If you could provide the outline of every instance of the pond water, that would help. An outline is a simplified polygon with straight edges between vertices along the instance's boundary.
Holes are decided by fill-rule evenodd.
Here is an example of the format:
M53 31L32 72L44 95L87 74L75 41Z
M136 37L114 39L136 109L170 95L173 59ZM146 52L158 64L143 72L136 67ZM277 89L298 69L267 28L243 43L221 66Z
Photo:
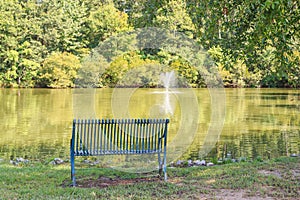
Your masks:
M31 159L45 159L57 157L67 158L69 154L69 145L73 118L87 117L92 118L147 118L166 117L170 118L170 122L168 141L171 147L169 154L175 154L171 159L200 159L205 157L216 158L230 157L235 158L243 157L252 158L259 156L263 158L272 158L287 155L300 153L300 90L292 89L225 89L225 94L218 99L212 100L213 96L211 91L207 89L178 89L167 92L163 89L82 89L78 90L70 89L55 90L47 89L0 89L0 158L9 159L20 157ZM224 112L211 111L224 104ZM216 129L214 120L220 120ZM208 138L212 139L208 149ZM215 101L221 103L216 105Z

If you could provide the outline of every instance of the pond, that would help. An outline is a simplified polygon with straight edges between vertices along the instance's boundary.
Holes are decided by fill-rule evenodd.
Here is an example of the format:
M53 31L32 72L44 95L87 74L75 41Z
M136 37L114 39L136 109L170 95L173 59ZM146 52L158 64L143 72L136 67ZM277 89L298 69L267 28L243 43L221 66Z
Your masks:
M208 89L171 89L167 92L163 89L124 89L118 89L4 89L0 89L0 100L1 104L0 113L0 158L9 159L20 157L31 159L48 159L56 157L68 158L69 152L69 145L73 118L79 118L83 117L94 118L146 118L169 117L171 122L169 129L168 142L169 146L168 153L171 160L182 159L222 158L227 157L238 158L242 157L255 158L259 156L263 158L272 158L287 155L300 153L300 91L295 89L223 89L224 94L220 94Z

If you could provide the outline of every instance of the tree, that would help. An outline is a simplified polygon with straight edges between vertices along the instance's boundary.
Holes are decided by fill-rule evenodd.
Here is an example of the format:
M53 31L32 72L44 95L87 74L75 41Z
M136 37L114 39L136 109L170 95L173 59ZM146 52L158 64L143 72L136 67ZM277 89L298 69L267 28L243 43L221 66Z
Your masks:
M8 87L32 87L35 83L36 73L40 65L41 56L45 50L39 41L36 40L41 31L36 20L38 13L36 6L37 5L30 2L25 3L11 0L0 3L0 38L2 38L0 44L0 85Z
M159 27L167 29L171 31L175 34L176 32L180 32L185 34L192 38L193 38L193 34L195 30L194 24L193 23L190 17L186 11L186 4L184 0L171 0L165 5L157 10L156 18L154 20L154 26Z
M74 85L74 81L77 76L77 71L80 67L80 60L74 55L70 53L65 52L63 53L55 53L45 59L40 74L40 80L41 80L40 84L41 86L45 86L53 88L60 88L73 87Z
M250 73L261 69L263 75L262 79L267 80L262 82L262 86L273 86L284 87L288 81L288 70L297 64L293 60L288 58L293 55L293 51L299 49L299 43L294 42L299 39L300 32L299 28L300 20L299 2L296 0L284 0L244 1L202 1L188 0L188 6L189 12L197 26L199 42L208 49L219 45L222 50L224 67L228 68L232 68L234 63L240 60L246 65ZM272 63L263 63L260 61L264 60L265 52L272 48L272 54L273 58ZM273 69L269 69L272 64ZM272 82L272 85L268 84Z
M58 0L43 0L40 6L40 10L42 10L42 13L40 17L42 32L41 40L43 45L47 46L49 52L57 51L64 52L70 52L75 55L85 54L88 52L87 48L89 44L86 27L85 28L86 23L89 13L87 12L88 8L83 2L82 0L66 0L62 1Z
M89 41L90 39L89 47L92 48L98 46L99 42L104 40L111 36L115 35L119 33L127 31L131 29L127 22L127 14L116 9L112 3L108 3L110 4L105 4L101 6L96 10L90 13L90 14L89 18L87 22L89 29Z

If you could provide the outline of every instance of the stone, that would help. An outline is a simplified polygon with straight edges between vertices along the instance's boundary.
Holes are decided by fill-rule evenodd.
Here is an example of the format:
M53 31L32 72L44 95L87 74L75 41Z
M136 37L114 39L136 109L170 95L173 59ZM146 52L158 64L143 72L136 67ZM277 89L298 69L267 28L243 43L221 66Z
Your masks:
M93 162L89 160L83 160L82 162L85 164L91 164Z
M97 165L100 164L100 160L95 160L97 161L93 162L93 165Z
M63 164L65 162L60 158L54 158L54 160L55 164L60 165L58 164Z
M176 166L179 166L183 165L184 162L180 160L179 159L176 163Z
M26 159L19 157L21 158L16 158L16 162L21 163L28 163L30 161Z
M188 160L188 162L187 162L189 167L192 166L193 166L193 161L192 160Z
M196 160L192 163L196 166L198 166L202 165L200 160Z
M10 164L16 165L20 165L18 164L23 163L25 164L30 162L28 161L30 160L22 158L20 157L21 158L17 158L14 160L10 160Z
M18 163L16 161L10 160L10 164L17 165Z
M205 166L206 165L206 161L205 160L201 160L200 162L200 166L201 165Z
M210 162L206 164L208 165L206 166L214 166L214 164Z
M52 161L48 164L55 165L56 165L55 161Z
M170 167L174 167L175 165L173 161L169 164Z

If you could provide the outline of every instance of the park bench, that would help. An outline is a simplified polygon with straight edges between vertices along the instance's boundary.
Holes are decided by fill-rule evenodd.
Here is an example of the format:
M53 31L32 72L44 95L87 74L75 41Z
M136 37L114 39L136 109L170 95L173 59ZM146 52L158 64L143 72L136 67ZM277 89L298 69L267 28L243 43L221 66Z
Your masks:
M160 176L163 170L164 173L164 179L167 180L166 167L166 156L167 134L169 119L98 119L94 120L86 119L73 120L72 133L72 138L70 144L71 175L72 185L76 186L75 171L75 156L91 156L114 155L125 155L148 154L158 154L158 163ZM163 153L163 159L161 159L161 153Z

